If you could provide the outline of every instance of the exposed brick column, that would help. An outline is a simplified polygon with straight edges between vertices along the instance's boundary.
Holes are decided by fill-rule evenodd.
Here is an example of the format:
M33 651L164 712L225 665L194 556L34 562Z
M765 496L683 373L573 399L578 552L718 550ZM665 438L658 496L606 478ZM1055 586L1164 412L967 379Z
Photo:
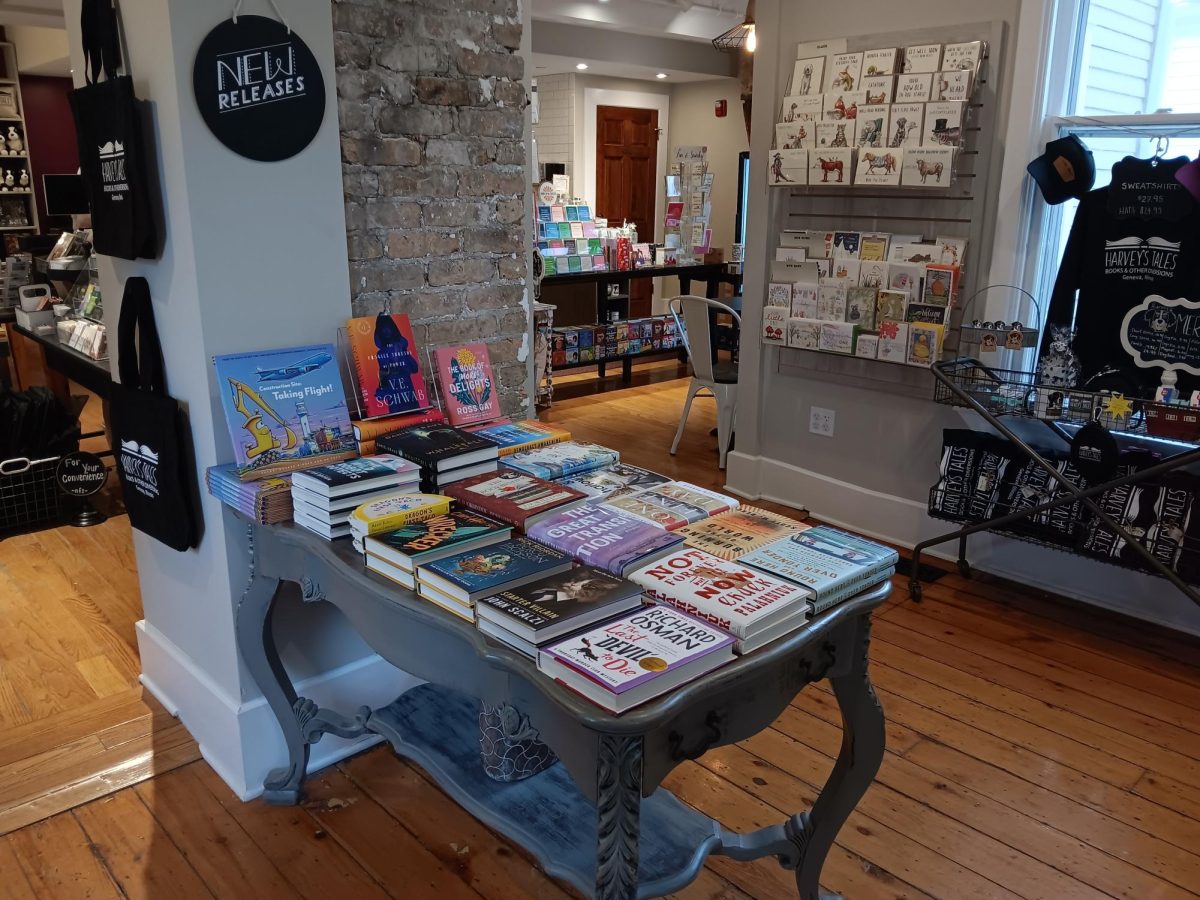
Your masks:
M333 0L333 14L352 301L357 316L386 310L410 315L417 338L426 345L474 338L489 342L506 415L524 414L529 361L522 349L527 331L526 174L524 61L519 52L523 23L518 0Z

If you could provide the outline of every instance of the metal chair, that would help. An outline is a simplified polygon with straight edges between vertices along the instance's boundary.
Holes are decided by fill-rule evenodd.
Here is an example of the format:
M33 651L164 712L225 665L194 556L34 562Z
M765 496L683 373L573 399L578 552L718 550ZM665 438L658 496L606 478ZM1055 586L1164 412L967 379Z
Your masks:
M668 308L675 322L678 334L682 337L694 373L677 431L669 453L675 455L683 433L693 400L702 390L708 391L717 401L717 431L720 469L725 469L728 449L734 432L738 374L737 362L716 362L712 350L711 327L715 314L724 313L732 316L740 329L741 322L740 315L729 306L718 301L698 296L685 295L671 299Z

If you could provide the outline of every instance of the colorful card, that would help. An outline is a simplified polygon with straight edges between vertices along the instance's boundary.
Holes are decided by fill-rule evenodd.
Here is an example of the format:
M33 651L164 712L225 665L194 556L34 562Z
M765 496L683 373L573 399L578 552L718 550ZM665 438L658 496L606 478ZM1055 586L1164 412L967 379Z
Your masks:
M954 149L949 147L919 147L906 150L902 165L901 185L924 188L943 188L949 186L953 176Z
M942 342L944 331L944 325L934 324L912 323L909 327L908 352L906 361L909 365L925 367L930 367L940 359Z
M967 238L950 237L938 235L935 239L935 244L938 248L937 257L934 261L939 264L957 266L963 266L967 243Z
M763 310L763 330L762 335L764 343L786 344L787 322L790 312L790 307L780 306L765 306Z
M875 261L884 262L887 258L887 252L890 241L890 234L879 232L871 233L862 233L860 244L860 251L859 258L864 261Z
M903 364L907 359L909 331L910 326L906 323L889 320L879 322L879 344L876 359Z
M879 185L892 186L900 184L903 161L905 151L900 149L870 149L864 148L859 151L859 158L854 181L855 185Z
M850 147L844 148L825 148L813 151L809 156L809 184L813 186L851 184L854 170L854 152Z
M832 257L836 259L857 259L859 255L861 235L859 232L843 231L836 231L833 236Z
M875 322L880 323L889 319L894 321L901 322L905 321L906 308L910 297L906 292L890 290L882 290L877 293Z
M829 60L829 67L826 80L828 92L847 91L853 91L857 89L859 80L862 73L864 57L864 53L840 53L832 56Z
M825 94L822 117L823 121L840 121L851 120L856 117L858 108L866 103L866 91L835 91Z

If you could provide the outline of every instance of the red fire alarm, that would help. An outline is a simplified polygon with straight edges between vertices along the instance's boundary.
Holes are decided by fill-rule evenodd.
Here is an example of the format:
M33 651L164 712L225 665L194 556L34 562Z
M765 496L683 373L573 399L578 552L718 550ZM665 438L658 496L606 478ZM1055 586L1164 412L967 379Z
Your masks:
M725 99L715 100L715 116L718 118L724 118L727 114L727 102Z

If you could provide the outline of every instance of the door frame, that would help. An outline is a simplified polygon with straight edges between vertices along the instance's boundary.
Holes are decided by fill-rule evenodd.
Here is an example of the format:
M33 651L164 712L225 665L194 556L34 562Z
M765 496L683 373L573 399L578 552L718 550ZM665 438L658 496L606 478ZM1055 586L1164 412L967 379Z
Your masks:
M597 110L599 106L614 106L656 110L658 114L658 126L661 132L657 147L654 234L650 236L638 235L641 242L661 242L664 228L665 208L665 179L668 156L669 95L646 92L585 88L583 100L583 138L582 155L583 165L583 194L595 212L596 204L596 174Z

